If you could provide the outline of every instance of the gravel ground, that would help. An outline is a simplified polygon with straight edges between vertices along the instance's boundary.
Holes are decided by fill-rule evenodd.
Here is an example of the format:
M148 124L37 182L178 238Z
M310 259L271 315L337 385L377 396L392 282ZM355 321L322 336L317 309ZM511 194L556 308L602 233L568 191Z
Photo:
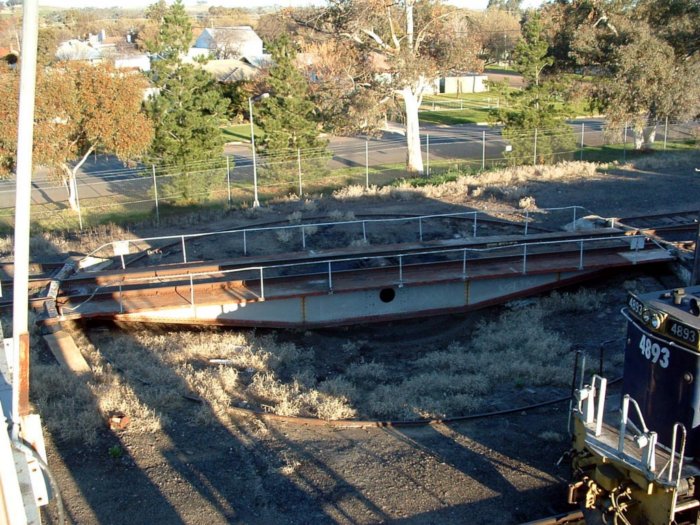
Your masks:
M63 442L47 434L48 458L62 492L70 522L78 524L180 524L256 523L265 524L347 523L516 524L564 510L568 468L556 462L568 448L566 433L567 405L563 403L501 417L413 428L380 428L348 429L271 423L248 417L222 418L209 425L193 425L192 412L199 408L194 403L168 415L170 422L160 432L141 434L103 430L96 445ZM578 204L605 216L626 216L700 205L700 177L691 170L698 157L673 168L611 170L593 179L528 184L527 191L541 208ZM426 320L310 333L315 348L324 343L330 353L346 338L368 339L390 351L395 342L413 336L415 347L453 338L461 326L473 325L478 316L494 317L498 307L462 316L441 317ZM592 345L620 332L621 321L616 313L625 296L625 284L634 281L644 289L675 285L673 276L630 272L590 284L605 292L609 304L604 312L553 318L552 327L571 339ZM513 204L495 199L475 200L455 195L443 202L432 199L381 202L382 212L423 213L479 208L494 212L511 208ZM377 200L323 204L326 209L352 210L358 216L365 210L378 210ZM526 390L514 387L510 404L515 407L524 405ZM265 217L286 216L294 204L280 204ZM43 517L47 523L58 523L54 503ZM210 228L245 222L239 213L228 222ZM303 336L294 332L281 332L278 337L294 339ZM121 453L110 453L117 445Z

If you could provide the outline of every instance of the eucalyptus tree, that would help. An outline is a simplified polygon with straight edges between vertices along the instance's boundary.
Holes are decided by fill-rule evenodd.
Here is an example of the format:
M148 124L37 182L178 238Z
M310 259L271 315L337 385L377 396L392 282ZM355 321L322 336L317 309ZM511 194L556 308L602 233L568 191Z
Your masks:
M392 2L381 0L329 0L327 7L308 14L301 22L323 34L327 39L336 40L337 60L343 63L344 76L351 78L344 97L368 100L359 93L370 90L379 95L374 110L379 109L394 98L401 102L406 128L407 154L406 168L409 172L423 173L423 164L421 155L418 111L424 96L434 84L436 79L455 71L480 71L483 63L477 58L478 42L467 33L466 12L443 3L439 0L399 0Z

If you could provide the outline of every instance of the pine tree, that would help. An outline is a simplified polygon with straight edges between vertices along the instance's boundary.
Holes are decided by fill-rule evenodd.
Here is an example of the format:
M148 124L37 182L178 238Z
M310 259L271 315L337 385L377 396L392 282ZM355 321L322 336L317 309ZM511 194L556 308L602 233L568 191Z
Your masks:
M522 29L523 36L514 51L515 66L527 82L527 86L521 91L504 93L509 104L495 111L493 115L497 121L503 123L503 135L511 144L513 150L505 155L515 164L548 163L562 160L562 156L575 149L575 140L572 131L564 120L571 110L564 100L564 85L551 78L545 78L544 71L553 64L553 59L548 53L548 46L539 14L534 13L524 23Z
M284 36L272 44L270 48L274 65L270 70L268 82L270 95L260 103L260 109L256 115L256 123L264 130L264 136L258 143L260 151L270 154L291 154L296 155L297 149L306 150L326 147L326 142L319 139L319 128L314 116L315 107L310 98L307 81L297 68L295 64L296 53L288 38Z
M191 36L191 27L181 0L177 1L161 14L162 20L158 33L157 50L159 58L154 64L152 79L159 92L146 103L147 110L155 125L155 134L150 153L150 162L161 165L168 175L173 175L163 186L162 196L180 202L190 202L207 199L216 172L191 166L199 161L220 158L224 141L220 128L221 121L225 118L228 103L221 95L220 89L211 75L199 68L179 61L179 56L187 50ZM155 4L154 9L162 5Z

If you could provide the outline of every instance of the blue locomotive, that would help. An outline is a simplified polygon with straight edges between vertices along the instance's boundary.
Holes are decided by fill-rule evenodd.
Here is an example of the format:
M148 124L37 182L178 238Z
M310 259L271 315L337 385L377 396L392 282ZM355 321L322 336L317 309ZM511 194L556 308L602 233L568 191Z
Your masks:
M590 383L575 391L572 414L573 436L572 464L574 481L570 484L569 501L580 505L591 521L625 525L700 524L700 286L630 296L622 313L628 320L622 389L618 401L607 395L608 381L599 375L594 375Z

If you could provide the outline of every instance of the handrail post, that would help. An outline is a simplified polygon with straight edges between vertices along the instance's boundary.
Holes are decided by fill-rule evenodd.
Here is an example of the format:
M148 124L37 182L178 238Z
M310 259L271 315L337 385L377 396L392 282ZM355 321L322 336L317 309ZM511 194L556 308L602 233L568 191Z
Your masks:
M628 394L624 396L622 406L622 411L619 428L618 448L618 452L624 453L624 441L626 432L626 428L628 420L630 396Z
M576 227L577 213L576 215L577 206L573 206L573 221L572 225L573 231L576 231Z
M362 222L363 240L366 245L367 242L366 225L366 221L363 220Z
M463 257L462 272L462 276L463 280L466 280L467 276L466 272L467 262L467 250L466 247L463 251Z
M329 294L332 294L333 292L332 272L332 261L328 261L328 274L329 290Z
M607 384L607 380L603 378L600 378L599 385L599 391L596 392L598 397L597 402L596 425L595 429L595 433L596 437L600 436L602 432L602 428L604 411L606 392Z
M244 229L243 232L243 248L244 256L247 256L247 237L246 232L248 231Z
M477 216L478 212L473 212L474 216L473 221L473 237L476 237L477 235Z
M182 237L181 235L181 240L183 255L183 262L186 263L187 263L186 249L185 243L185 239L184 234Z
M526 274L527 272L527 244L523 244L523 257L522 270L522 274Z
M402 261L403 259L403 255L399 255L399 282L398 287L401 288L403 287L403 265Z
M196 318L196 309L194 301L194 295L193 278L191 274L190 275L190 298L193 314Z
M524 235L527 236L528 234L529 216L529 210L526 210L525 224Z
M119 299L120 313L124 313L123 302L122 287L122 283L120 281L119 286Z
M581 270L583 269L583 260L584 246L584 242L582 239L580 242L580 250L579 265L578 269Z
M262 267L259 267L260 273L260 300L263 301L265 300L264 287L264 267L260 266Z
M422 221L422 217L419 217L419 238L422 243L423 240L423 234Z
M305 229L303 225L301 226L302 242L302 246L303 250L306 250L306 246Z

